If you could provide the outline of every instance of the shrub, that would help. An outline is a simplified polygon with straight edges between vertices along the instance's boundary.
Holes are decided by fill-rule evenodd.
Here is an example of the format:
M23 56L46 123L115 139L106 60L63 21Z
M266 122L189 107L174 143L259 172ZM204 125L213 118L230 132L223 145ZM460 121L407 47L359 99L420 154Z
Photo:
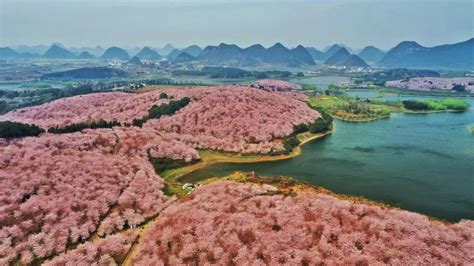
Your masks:
M469 104L465 101L456 99L445 99L447 100L443 100L442 103L447 109L463 111L463 110L467 110L469 108Z
M317 120L309 126L309 129L311 133L319 133L324 131L328 129L328 127L326 123L321 119L319 119Z
M452 88L452 90L459 92L463 92L466 91L465 85L459 84L455 84Z
M166 115L172 115L182 108L189 104L191 100L187 97L182 98L182 99L174 101L170 101L168 104L154 105L148 110L148 115L146 115L141 118L139 118L133 119L132 124L134 126L142 127L142 126L147 120L152 119L158 119L163 116ZM168 97L168 95L164 93L161 93L159 97L160 97L161 100L163 95L163 97Z
M456 99L446 99L442 101L431 100L423 101L417 101L411 100L403 101L403 105L408 109L413 110L446 110L446 109L459 111L463 111L468 109L469 108L469 104L465 101Z
M10 139L29 136L37 136L44 132L44 130L33 124L30 125L17 122L5 121L1 122L0 123L0 138Z
M373 104L382 105L386 103L387 102L383 99L373 98L368 101Z
M148 112L148 119L157 119L164 115L172 115L179 110L189 104L190 100L188 97L185 97L181 99L176 101L171 101L167 104L155 105L152 106Z
M438 101L432 100L427 100L426 103L428 105L428 109L433 110L445 110L448 108L445 105Z
M390 115L391 113L390 109L385 107L383 109L382 107L381 114L381 115L386 116Z
M191 162L187 162L184 160L176 160L169 158L163 157L157 158L150 156L149 155L149 160L153 166L155 170L156 173L161 173L166 170L170 169L177 168L184 166L190 163Z
M144 118L139 118L133 119L132 124L133 126L142 127L142 126L146 121L149 118L146 116L142 117Z
M7 112L10 108L7 102L6 102L2 100L0 100L0 114L3 114Z
M309 129L308 125L307 125L303 123L302 124L294 125L293 128L293 134L297 134L305 132L309 130Z
M166 104L157 105L153 105L148 111L148 115L146 115L141 118L137 118L133 119L132 124L134 126L141 127L147 120L152 119L158 119L165 115L172 115L182 108L189 104L191 100L187 97L175 101L173 100ZM161 93L159 96L160 99L165 99L169 96L165 93Z
M252 75L257 79L267 79L268 77L268 75L264 72L263 72L256 71L252 72Z
M204 67L201 71L207 75L210 75L211 78L239 78L248 77L252 76L252 73L248 71L237 68L229 67Z
M402 102L405 108L412 110L428 110L429 108L428 104L420 101L410 100L406 100Z
M58 126L49 128L48 131L49 133L58 134L77 132L87 128L93 129L102 128L111 128L116 126L120 126L122 125L118 122L114 120L109 122L102 119L95 121L91 121L80 123L74 123L61 127Z
M321 117L320 119L316 119L313 123L309 125L309 131L312 133L319 133L323 132L327 130L331 127L333 120L333 118L326 112L319 112L321 113Z
M295 147L297 147L300 143L299 139L295 136L294 136L285 140L284 145L284 147L287 152L291 152Z

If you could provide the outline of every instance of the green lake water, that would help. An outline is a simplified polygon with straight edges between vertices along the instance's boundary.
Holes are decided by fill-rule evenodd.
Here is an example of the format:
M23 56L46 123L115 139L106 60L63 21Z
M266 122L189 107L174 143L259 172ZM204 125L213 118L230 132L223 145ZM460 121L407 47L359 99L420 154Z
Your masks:
M451 221L457 221L461 219L474 219L474 135L470 133L469 126L474 124L474 100L469 99L471 110L463 113L411 114L396 113L390 118L367 123L335 122L336 131L327 137L305 144L302 148L302 154L289 160L249 164L216 164L190 174L184 179L191 182L215 176L224 176L236 171L253 171L261 175L277 175L288 176L326 188L338 193L362 196L367 198L392 204L407 210L415 211Z

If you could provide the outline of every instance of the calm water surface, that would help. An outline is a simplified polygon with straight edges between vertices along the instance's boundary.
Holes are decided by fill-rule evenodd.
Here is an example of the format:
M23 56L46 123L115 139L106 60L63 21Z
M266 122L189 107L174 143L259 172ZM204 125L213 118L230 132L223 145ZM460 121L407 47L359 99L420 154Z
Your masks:
M254 171L262 175L278 175L289 176L318 185L339 193L363 196L367 198L397 205L404 209L410 210L453 221L464 219L474 219L474 135L470 134L469 125L474 124L474 100L470 99L471 110L463 113L445 113L421 115L405 114L392 114L392 118L366 123L356 123L336 121L336 132L331 135L304 145L302 155L292 159L283 161L251 164L216 164L186 176L186 180L194 181L215 176L222 176L237 171Z

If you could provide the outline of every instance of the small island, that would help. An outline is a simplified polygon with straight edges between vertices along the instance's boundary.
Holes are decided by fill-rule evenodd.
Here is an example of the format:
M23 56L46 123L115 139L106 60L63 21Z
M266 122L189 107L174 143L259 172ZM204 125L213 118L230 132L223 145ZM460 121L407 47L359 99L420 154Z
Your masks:
M398 105L390 105L383 102L375 101L372 102L368 101L358 101L350 97L330 96L322 95L324 96L313 96L309 98L309 103L315 108L327 111L333 118L345 121L358 122L364 122L376 120L378 119L389 118L391 112L399 110Z
M380 119L389 118L391 113L428 113L451 112L463 112L469 109L470 106L468 102L462 99L456 98L439 97L439 99L417 100L413 99L402 100L398 99L394 100L389 100L381 98L361 98L348 95L348 91L357 91L357 89L350 89L330 83L326 90L319 90L313 85L303 84L301 90L309 96L308 103L315 108L326 112L336 119L344 121L355 122L366 122Z
M469 104L465 101L458 99L453 98L449 98L444 100L407 100L402 102L404 107L408 113L422 113L443 112L464 112L469 108Z

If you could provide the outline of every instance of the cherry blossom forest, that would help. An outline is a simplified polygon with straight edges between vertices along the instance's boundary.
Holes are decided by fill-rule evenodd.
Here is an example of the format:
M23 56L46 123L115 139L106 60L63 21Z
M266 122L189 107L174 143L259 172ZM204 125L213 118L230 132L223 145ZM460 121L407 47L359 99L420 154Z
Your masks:
M392 87L404 89L423 91L441 90L444 91L452 91L455 85L460 85L464 87L464 91L470 93L474 93L474 78L467 77L463 78L450 78L428 77L416 77L405 80L401 80L387 81L387 86Z
M36 125L44 129L100 119L123 123L111 128L85 129L79 132L60 134L43 133L39 136L0 140L0 265L26 264L69 265L111 265L122 264L145 265L190 265L201 264L264 265L287 264L293 265L336 264L366 265L371 264L474 264L474 222L464 220L454 224L431 220L425 216L396 209L355 202L322 193L299 191L288 194L271 185L218 181L198 188L183 198L165 195L163 191L165 184L150 162L149 158L164 158L192 163L200 159L198 149L241 153L262 154L283 150L282 139L293 134L293 126L301 124L309 124L320 118L320 114L308 106L305 96L290 84L266 80L252 86L225 86L190 88L155 88L142 93L109 92L64 98L38 106L20 109L0 116L0 121L14 121ZM164 104L188 96L190 103L172 115L147 120L141 127L131 125L134 119L144 117L152 106Z

